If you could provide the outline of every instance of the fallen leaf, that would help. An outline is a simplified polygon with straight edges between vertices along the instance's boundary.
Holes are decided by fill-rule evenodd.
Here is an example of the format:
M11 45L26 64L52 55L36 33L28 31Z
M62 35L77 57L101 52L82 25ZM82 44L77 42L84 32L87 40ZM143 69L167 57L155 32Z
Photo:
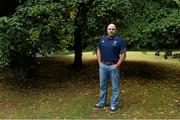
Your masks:
M170 111L170 114L174 114L176 112L174 111Z

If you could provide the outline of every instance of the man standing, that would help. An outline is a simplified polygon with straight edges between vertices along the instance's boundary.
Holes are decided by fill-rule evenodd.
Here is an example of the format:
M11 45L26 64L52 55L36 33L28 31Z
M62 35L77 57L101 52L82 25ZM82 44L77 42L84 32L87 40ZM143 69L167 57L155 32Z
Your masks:
M100 97L98 103L92 108L96 110L104 107L106 102L107 96L108 84L108 82L109 78L111 80L112 88L112 96L110 104L110 113L115 113L113 112L117 111L119 103L120 87L120 78L119 69L121 66L126 57L126 47L124 42L121 37L118 36L116 26L113 24L109 24L107 28L107 36L103 36L100 41L97 47L97 57L99 65L99 69L100 85Z

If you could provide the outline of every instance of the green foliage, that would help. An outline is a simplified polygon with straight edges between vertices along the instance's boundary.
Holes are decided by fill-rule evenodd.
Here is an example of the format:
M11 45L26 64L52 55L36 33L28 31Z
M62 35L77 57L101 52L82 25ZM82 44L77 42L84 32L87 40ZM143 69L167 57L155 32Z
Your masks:
M6 17L1 17L0 20L0 66L3 67L8 65L9 61L8 56L9 58L9 50L8 52L10 43L8 40L8 36L9 37L7 33L6 35L6 30L9 29L8 22L9 24L9 19Z
M0 17L0 31L1 29L0 36L0 55L1 55L0 59L2 67L9 64L13 68L18 68L23 69L28 71L33 71L37 65L36 56L37 52L39 54L46 55L50 53L58 50L62 50L68 47L70 43L71 36L73 29L70 21L66 18L67 11L64 6L60 3L48 3L44 2L39 4L40 3L30 2L30 1L24 5L18 7L16 12L13 16L9 17Z
M161 1L153 0L144 1L146 0L141 0L141 2L136 0L131 1L131 2L133 6L132 13L131 15L127 17L130 22L128 29L124 29L124 32L122 32L125 37L127 44L129 48L140 49L162 49L166 48L170 49L174 49L178 47L178 39L180 27L180 17L179 15L180 13L178 5L179 4L174 1L170 0Z

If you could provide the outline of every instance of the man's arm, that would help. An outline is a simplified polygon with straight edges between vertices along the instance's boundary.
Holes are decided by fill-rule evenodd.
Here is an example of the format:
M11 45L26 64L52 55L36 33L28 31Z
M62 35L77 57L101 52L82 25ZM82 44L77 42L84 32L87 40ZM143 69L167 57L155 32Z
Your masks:
M119 54L120 59L118 61L115 65L115 67L119 68L125 59L126 57L126 51L124 51L120 52L120 56Z
M101 54L99 48L97 50L97 54L96 54L98 62L99 66L101 62Z

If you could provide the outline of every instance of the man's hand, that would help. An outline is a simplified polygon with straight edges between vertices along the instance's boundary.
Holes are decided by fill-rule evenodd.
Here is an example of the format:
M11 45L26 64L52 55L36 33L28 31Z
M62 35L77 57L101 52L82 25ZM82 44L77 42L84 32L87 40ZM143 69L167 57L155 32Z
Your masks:
M117 68L120 68L121 64L122 64L126 57L126 51L122 51L124 52L121 52L119 56L120 58L116 64L113 65Z

